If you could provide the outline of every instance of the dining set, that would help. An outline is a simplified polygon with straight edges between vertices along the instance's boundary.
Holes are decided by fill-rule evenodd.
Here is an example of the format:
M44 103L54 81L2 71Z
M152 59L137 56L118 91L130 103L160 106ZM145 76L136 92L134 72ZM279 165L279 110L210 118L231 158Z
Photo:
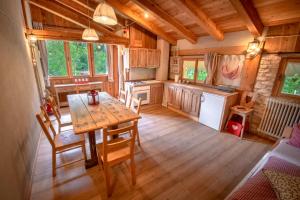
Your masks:
M71 120L66 120L62 115L59 107L56 102L54 97L50 94L45 100L45 104L51 108L50 110L44 105L40 105L40 113L35 115L52 148L52 176L55 177L57 168L59 168L84 160L86 169L99 165L103 170L105 178L107 191L107 195L111 196L112 192L111 179L111 167L125 161L130 160L130 168L133 186L136 182L135 167L135 163L134 159L136 142L140 146L140 141L138 127L138 121L140 118L141 99L137 99L126 92L121 90L118 99L113 97L105 92L96 92L99 103L91 105L88 101L88 93L73 94L67 95ZM56 155L76 148L80 148L82 152L82 158L57 166L56 161ZM89 159L86 152L86 135L87 135L90 153ZM102 134L102 142L97 143L96 136L98 133Z

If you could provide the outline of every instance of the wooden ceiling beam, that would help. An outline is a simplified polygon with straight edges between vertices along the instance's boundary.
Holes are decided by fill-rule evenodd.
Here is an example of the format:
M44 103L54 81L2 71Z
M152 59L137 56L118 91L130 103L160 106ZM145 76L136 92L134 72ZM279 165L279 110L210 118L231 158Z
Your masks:
M147 0L133 0L134 3L138 5L142 8L148 12L152 15L159 19L160 19L170 26L170 27L190 42L195 44L197 41L197 37L193 32L189 30L184 26L177 20L173 17L163 10L154 2Z
M144 28L157 35L164 39L170 43L174 45L176 44L177 40L171 36L166 32L159 27L152 23L151 23L135 12L130 9L125 5L120 2L121 1L115 0L106 0L107 3L117 10L130 18Z
M256 36L261 36L264 28L264 26L259 16L257 11L254 6L252 1L250 0L230 0L230 1L233 6L237 11L242 18L244 22L245 22L248 29L251 33L252 34Z
M224 39L224 35L222 31L218 28L214 21L213 21L208 17L206 13L203 12L195 2L194 0L173 0L173 1L181 10L187 14L203 29L213 37L218 40L222 40Z
M79 1L61 0L54 0L57 2L61 4L78 13L82 15L83 15L91 20L93 19L93 16L94 10L92 9L87 5L86 5ZM111 31L112 31L115 29L110 26L108 26L101 24L103 26L107 29Z
M42 30L38 29L27 29L26 32L27 35L32 34L36 36L38 40L45 40L49 39L56 40L63 40L78 41L82 41L87 42L83 40L82 39L82 34L83 28L82 30L78 29L66 28L46 28ZM100 43L115 44L115 38L104 36L106 37L100 37L98 41L96 41ZM121 43L122 41L121 42L120 40L118 44L122 44L127 45L128 44L127 41L123 43Z
M122 37L119 36L108 30L102 26L88 19L80 14L76 13L61 5L52 1L42 0L29 0L29 3L42 9L46 11L62 18L66 20L82 27L83 28L87 28L89 25L89 21L90 23L90 27L95 29L98 33L102 34L103 35L99 36L103 38L103 40L108 40L113 39L115 44L129 44L129 39Z

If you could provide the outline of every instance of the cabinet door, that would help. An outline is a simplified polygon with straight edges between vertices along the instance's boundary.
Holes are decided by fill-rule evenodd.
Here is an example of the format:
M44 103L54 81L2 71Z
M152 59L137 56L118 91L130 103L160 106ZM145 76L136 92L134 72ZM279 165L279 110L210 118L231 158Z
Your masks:
M160 50L156 50L155 52L155 56L154 65L157 69L158 68L160 67L160 52L161 54Z
M129 51L129 66L132 67L137 67L138 65L138 49L134 48L131 48Z
M185 89L182 89L181 107L181 110L186 113L192 116L198 117L199 115L200 107L201 95L201 91L197 90L189 89L184 88Z
M152 84L150 87L150 104L162 104L163 90L163 85L161 84Z
M192 91L189 89L184 88L182 89L181 102L181 109L183 112L190 113L191 111L192 95Z
M191 107L190 107L191 109L189 114L196 117L199 117L200 107L201 102L201 98L202 92L198 90L192 90L190 98L191 103Z
M147 67L154 67L155 65L155 61L154 63L155 59L155 49L148 49L147 52Z
M173 86L169 86L168 89L168 106L175 107L173 108L180 109L181 105L181 99L182 89L181 87Z
M147 67L147 49L138 49L138 55L137 60L138 58L138 62L137 66L140 67Z

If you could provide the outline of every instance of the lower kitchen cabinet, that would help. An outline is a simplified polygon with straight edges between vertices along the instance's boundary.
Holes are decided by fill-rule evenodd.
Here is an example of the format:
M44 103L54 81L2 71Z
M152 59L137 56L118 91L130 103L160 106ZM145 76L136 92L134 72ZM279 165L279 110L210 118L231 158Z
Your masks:
M217 130L221 130L223 129L229 113L230 107L236 105L238 97L238 92L231 93L227 93L214 89L206 87L189 85L181 84L170 82L166 82L165 85L164 104L169 108L177 112L193 119L205 125Z
M192 116L197 117L199 116L200 106L202 92L198 90L182 88L181 106L181 110L186 113Z
M162 104L163 92L163 84L161 83L157 83L159 84L151 84L150 87L150 104Z

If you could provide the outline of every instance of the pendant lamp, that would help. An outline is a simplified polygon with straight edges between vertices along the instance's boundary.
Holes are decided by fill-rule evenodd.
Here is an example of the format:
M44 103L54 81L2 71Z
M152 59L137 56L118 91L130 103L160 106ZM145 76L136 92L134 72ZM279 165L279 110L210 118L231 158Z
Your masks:
M93 20L96 22L107 25L115 25L117 24L117 20L116 15L114 9L103 1L103 2L100 3L96 8L93 16Z
M95 41L99 40L99 38L95 30L91 28L87 28L83 31L82 38L84 40L91 41Z
M89 27L84 30L82 35L82 39L88 41L95 41L99 40L99 38L95 30L96 29L90 28L90 20L89 22ZM89 10L87 14L88 14L89 17ZM87 0L87 4L88 6L88 2Z

